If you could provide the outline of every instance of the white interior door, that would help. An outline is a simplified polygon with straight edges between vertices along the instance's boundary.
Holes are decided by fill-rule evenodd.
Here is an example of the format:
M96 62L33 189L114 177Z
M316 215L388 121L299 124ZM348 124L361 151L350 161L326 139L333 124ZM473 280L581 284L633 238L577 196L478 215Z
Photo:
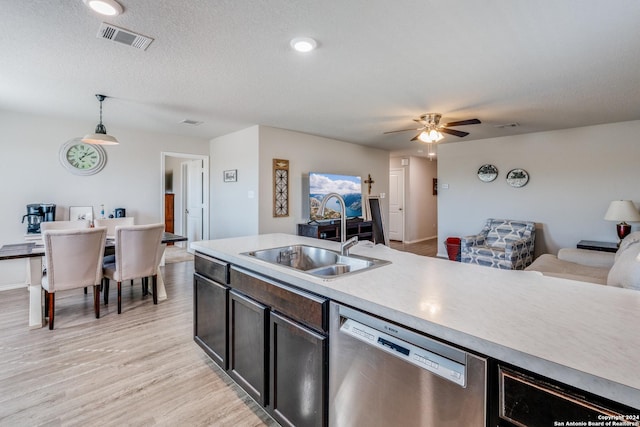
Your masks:
M400 168L401 169L390 169L389 186L389 240L404 241L404 169Z
M191 242L198 241L203 239L203 221L204 201L203 182L204 176L203 161L198 159L185 162L186 168L186 191L184 195L186 199L186 207L184 218L184 227L186 231L186 237L188 238L187 247L188 252L193 253L194 251L191 247Z

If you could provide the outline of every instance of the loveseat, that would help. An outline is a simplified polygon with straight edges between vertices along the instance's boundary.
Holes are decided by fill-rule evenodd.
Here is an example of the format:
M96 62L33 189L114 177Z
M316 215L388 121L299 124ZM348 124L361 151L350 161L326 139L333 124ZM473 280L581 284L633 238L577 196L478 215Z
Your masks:
M525 271L539 271L544 275L631 289L640 290L640 236L640 232L633 232L622 241L616 254L582 249L563 248L559 251L557 256L549 254L540 255Z

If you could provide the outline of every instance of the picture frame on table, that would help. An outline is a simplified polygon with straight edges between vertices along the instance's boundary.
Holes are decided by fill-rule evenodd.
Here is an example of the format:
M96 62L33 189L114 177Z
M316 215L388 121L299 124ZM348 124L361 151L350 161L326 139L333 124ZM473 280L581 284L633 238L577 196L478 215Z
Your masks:
M223 182L236 182L237 180L237 169L233 169L235 170L227 170L223 171Z
M93 220L93 206L70 206L69 209L69 217L71 221L84 220L88 220L92 222Z

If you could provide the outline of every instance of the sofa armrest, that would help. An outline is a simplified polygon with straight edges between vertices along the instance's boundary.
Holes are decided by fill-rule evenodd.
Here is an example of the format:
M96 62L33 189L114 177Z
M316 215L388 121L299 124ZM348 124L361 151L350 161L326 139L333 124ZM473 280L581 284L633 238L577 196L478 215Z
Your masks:
M583 265L587 266L611 268L613 266L615 259L615 253L603 252L583 249L563 248L558 251L558 259Z

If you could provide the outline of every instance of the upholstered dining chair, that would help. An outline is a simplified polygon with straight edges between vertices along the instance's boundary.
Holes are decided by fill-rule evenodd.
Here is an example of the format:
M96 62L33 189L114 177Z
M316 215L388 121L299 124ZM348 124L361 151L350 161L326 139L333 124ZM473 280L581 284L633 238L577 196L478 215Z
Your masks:
M54 329L55 300L55 292L90 286L93 286L94 302L94 310L97 319L100 315L99 300L99 288L103 276L102 271L102 261L104 252L106 236L106 228L88 228L84 229L76 229L46 230L42 233L45 253L46 274L42 277L42 286L45 292L45 304L48 309L49 323L49 330Z
M117 292L118 314L121 314L121 285L122 281L143 278L143 293L146 294L146 279L151 276L152 280L153 303L157 305L157 272L160 261L164 223L157 224L126 226L117 226L115 237L115 257L114 262L105 264L103 270L105 281L104 288L106 305L108 302L109 280L115 280L117 284Z
M101 226L107 227L107 238L111 239L115 238L115 228L118 226L130 226L135 225L134 217L121 217L119 218L107 218L95 219L94 224L96 227ZM104 257L103 265L109 264L115 262L115 254L109 254ZM108 292L104 294L104 299L106 305L108 302ZM131 280L131 285L132 287L135 281Z
M119 218L112 218L94 219L94 225L97 227L107 227L107 234L108 238L115 237L115 228L118 226L130 226L135 225L134 217L123 217Z
M40 225L41 232L52 230L83 229L90 228L91 222L88 220L74 220L70 221L54 221L42 222Z
M72 220L68 221L54 221L42 222L40 227L42 232L50 230L61 230L82 229L86 229L90 228L91 224L91 220ZM84 293L87 294L87 287L84 288ZM43 273L44 275L46 272L46 266ZM46 265L46 259L44 264Z

